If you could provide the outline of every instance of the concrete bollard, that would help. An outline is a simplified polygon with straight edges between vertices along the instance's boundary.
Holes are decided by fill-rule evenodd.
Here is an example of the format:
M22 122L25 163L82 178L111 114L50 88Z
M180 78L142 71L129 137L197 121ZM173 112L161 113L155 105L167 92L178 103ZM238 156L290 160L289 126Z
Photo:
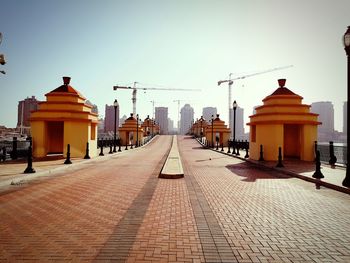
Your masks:
M17 137L13 137L12 146L12 153L11 151L10 156L12 160L16 160L18 158L17 145Z
M25 174L30 173L34 173L36 172L33 167L32 164L32 146L30 145L28 149L27 167L24 172Z
M330 141L329 144L330 157L329 164L333 166L334 166L337 161L337 159L335 155L334 154L334 148L333 141Z
M99 156L104 156L103 149L103 143L104 143L102 139L100 141L100 151Z
M3 154L2 152L2 159L4 163L6 160L6 153L7 155L6 147L3 147L2 150Z
M72 164L71 160L70 159L70 144L67 144L67 156L65 161L64 164Z
M319 149L318 151L317 149L316 156L316 168L315 173L311 176L314 178L319 179L324 178L324 176L321 171L320 153Z
M119 152L123 151L121 149L121 141L119 138L118 145L118 152Z
M110 149L109 154L112 154L113 153L112 144L110 143L109 145Z
M263 152L263 145L260 145L260 154L259 161L264 161Z
M282 149L283 148L279 147L278 156L278 162L276 166L277 167L284 167L284 165L282 163Z
M84 159L90 159L89 152L89 144L87 141L86 146L86 153L84 157Z
M244 158L249 158L248 147L246 147L245 150L246 150L246 154L245 154Z
M236 156L240 156L239 150L240 148L240 143L241 142L237 141L236 154Z

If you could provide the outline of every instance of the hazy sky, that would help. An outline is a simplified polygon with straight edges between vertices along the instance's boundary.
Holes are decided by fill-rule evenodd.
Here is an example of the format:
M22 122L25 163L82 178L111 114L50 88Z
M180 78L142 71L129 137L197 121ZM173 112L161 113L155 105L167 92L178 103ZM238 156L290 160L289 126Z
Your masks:
M335 128L342 131L342 107L347 95L346 56L342 44L342 37L350 22L350 0L230 0L139 0L110 0L68 0L0 0L0 31L3 35L0 53L4 53L8 63L0 69L6 71L6 75L0 74L0 124L12 127L16 126L18 101L33 95L44 101L44 94L62 85L62 76L71 76L71 85L99 107L100 114L104 115L104 104L112 104L116 97L120 103L121 115L132 113L131 90L112 91L113 85L126 85L138 80L140 87L157 87L201 89L201 92L156 91L138 92L137 111L142 118L152 114L151 100L156 100L156 106L168 106L171 119L177 120L177 99L185 100L180 104L190 103L195 108L195 117L200 117L203 106L214 106L226 122L228 117L228 85L217 86L217 80L228 78L229 72L237 76L293 64L292 68L260 75L234 82L231 97L245 110L245 123L254 106L262 104L262 99L277 89L277 78L287 78L286 87L305 98L303 102L307 104L318 101L332 101L335 109Z

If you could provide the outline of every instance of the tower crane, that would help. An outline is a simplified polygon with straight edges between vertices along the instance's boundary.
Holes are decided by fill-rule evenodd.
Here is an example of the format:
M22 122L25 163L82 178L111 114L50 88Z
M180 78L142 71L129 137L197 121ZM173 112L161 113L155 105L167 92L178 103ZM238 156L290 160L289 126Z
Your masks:
M136 84L141 84L138 82L134 82L133 87L127 86L113 86L113 90L122 89L130 89L132 90L132 94L133 112L134 116L136 113L136 100L137 90L145 90L143 91L150 90L159 90L178 91L200 91L200 89L188 89L170 88L148 88L136 87Z
M229 78L225 80L219 80L218 82L218 86L219 86L223 83L229 82L228 83L228 106L229 126L232 127L231 118L230 119L231 105L231 87L235 79L236 80L243 79L258 75L259 75L271 72L288 68L293 67L293 65L288 65L286 66L278 67L262 71L250 74L239 76L240 77L231 78L233 74L234 73L230 73L229 76ZM233 132L231 128L231 133Z

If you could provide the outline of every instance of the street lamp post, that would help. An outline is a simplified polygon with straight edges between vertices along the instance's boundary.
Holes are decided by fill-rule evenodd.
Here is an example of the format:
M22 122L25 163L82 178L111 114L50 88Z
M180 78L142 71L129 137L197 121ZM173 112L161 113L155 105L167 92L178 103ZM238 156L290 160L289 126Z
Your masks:
M213 114L212 116L212 120L211 118L212 124L211 122L212 126L211 124L212 128L212 133L211 140L212 146L211 144L212 148L214 148L214 144L213 131L214 116Z
M137 113L136 117L137 123L137 130L136 139L136 143L135 148L139 147L138 146L138 126L139 116Z
M350 162L350 146L349 142L350 138L350 129L349 124L350 120L349 116L350 116L349 112L350 92L350 26L348 26L348 28L344 35L343 40L344 47L347 57L347 159L346 174L345 178L342 183L342 185L346 187L350 187L350 172L349 168Z
M238 149L236 152L236 132L235 134L236 128L236 110L238 105L237 104L235 100L233 103L233 112L234 110L233 119L233 143L234 145L232 154L236 154L238 153Z
M113 145L114 145L113 150L114 154L116 151L116 120L117 112L117 108L119 105L118 101L116 100L118 99L115 99L114 104L114 114L115 112L114 121L114 140Z
M154 121L152 117L151 128L151 136L153 139L153 131Z
M200 140L202 144L203 142L203 138L202 140L203 134L203 127L202 129L203 116L201 116L200 121L200 135L201 139Z

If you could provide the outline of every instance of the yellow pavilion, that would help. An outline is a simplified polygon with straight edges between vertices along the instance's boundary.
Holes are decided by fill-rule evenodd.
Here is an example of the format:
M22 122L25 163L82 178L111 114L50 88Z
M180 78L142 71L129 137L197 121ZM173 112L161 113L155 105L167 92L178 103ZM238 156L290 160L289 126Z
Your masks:
M256 113L250 117L250 121L248 124L250 127L250 159L259 160L260 156L260 148L262 147L264 160L269 161L278 160L278 150L280 146L282 150L282 158L292 158L307 161L314 161L314 143L317 139L317 126L321 124L318 120L318 114L310 113L310 105L302 104L302 97L294 93L285 86L286 79L278 79L279 88L270 95L263 99L263 105L256 108Z
M70 77L63 77L64 84L50 92L46 94L46 101L40 102L38 110L31 113L30 124L31 122L31 130L33 141L33 157L44 157L50 154L61 154L66 155L67 144L70 144L70 151L71 157L85 157L87 142L89 145L89 155L93 157L97 156L97 133L98 115L92 112L92 106L85 103L85 98L79 92L69 85L70 81Z
M211 145L211 146L216 144L216 140L218 137L219 142L219 146L223 145L224 147L228 146L228 139L229 141L231 131L230 130L227 126L224 121L220 120L219 115L218 113L216 118L212 120L212 123L207 125L204 129L206 139L209 144L207 145ZM203 118L202 121L206 121ZM213 145L212 141L213 142L215 143Z

